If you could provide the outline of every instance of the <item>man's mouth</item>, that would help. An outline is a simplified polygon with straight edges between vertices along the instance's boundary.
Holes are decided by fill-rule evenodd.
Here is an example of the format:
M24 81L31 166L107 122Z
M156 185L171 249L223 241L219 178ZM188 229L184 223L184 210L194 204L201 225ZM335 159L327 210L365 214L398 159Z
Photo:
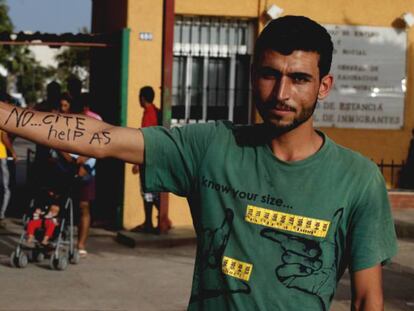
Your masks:
M285 111L290 112L288 111L295 112L296 110L296 109L285 104L277 103L274 108L277 110L281 111Z
M296 109L288 105L280 103L276 103L272 108L272 110L278 111L281 112L296 112Z

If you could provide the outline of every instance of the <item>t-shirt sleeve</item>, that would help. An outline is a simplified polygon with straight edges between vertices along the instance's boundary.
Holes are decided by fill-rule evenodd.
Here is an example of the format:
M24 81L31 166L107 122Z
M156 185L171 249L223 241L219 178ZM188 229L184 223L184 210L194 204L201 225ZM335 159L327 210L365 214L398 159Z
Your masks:
M197 174L198 168L202 162L203 158L209 147L216 131L216 123L190 125L178 128L178 127L169 130L162 127L150 127L141 129L144 137L145 153L142 181L144 192L172 192L178 195L185 196L191 192Z
M386 264L397 252L397 242L393 218L391 212L388 195L383 177L376 166L372 176L365 189L362 193L362 197L358 200L355 212L352 217L350 231L350 251L351 255L349 268L351 272L354 272L372 267L378 264Z

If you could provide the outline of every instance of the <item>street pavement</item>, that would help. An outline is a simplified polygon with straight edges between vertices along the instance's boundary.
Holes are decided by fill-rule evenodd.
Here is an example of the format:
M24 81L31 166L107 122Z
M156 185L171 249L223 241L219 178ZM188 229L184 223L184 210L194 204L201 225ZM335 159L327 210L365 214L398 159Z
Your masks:
M42 263L29 263L27 267L23 269L9 267L9 256L16 244L18 228L15 221L8 220L7 229L0 231L0 310L16 311L25 310L54 310L185 310L189 297L194 259L194 244L185 246L165 249L148 247L144 248L130 248L115 242L116 233L99 229L92 229L89 241L88 256L77 265L69 265L65 271L50 270L47 259Z
M77 265L71 265L64 271L50 270L47 259L44 263L31 263L24 269L12 268L9 263L9 256L15 246L18 235L22 230L17 219L8 220L6 229L0 230L0 310L14 311L33 310L51 311L104 310L177 311L186 309L191 287L195 250L194 240L188 239L182 243L165 243L166 236L155 237L136 234L138 243L131 247L118 243L119 233L93 228L89 239L88 256ZM386 304L385 310L395 311L414 310L414 239L399 239L399 254L393 259L392 264L384 268L384 292ZM349 276L345 275L339 284L337 293L331 309L337 311L350 310L350 283ZM179 229L170 235L179 239L183 234L187 239L189 228Z

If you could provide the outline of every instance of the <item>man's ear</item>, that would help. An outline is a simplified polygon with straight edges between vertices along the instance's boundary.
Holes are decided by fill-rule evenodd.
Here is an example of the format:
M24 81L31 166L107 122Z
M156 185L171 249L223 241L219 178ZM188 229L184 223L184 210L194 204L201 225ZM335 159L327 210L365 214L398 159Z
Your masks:
M333 85L334 79L332 75L330 74L326 74L321 80L318 93L318 100L322 100L326 98L328 96L331 89Z

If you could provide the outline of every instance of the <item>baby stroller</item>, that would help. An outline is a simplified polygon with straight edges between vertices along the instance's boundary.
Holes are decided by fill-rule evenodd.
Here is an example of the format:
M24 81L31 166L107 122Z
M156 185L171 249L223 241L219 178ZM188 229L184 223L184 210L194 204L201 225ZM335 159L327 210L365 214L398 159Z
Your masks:
M22 268L26 267L29 261L36 262L42 262L45 258L49 258L49 265L52 270L65 270L69 263L74 264L78 264L80 260L79 252L74 246L74 232L73 201L70 195L60 197L60 209L57 218L59 220L47 245L41 243L45 230L43 226L34 232L34 247L28 247L25 243L27 236L27 227L29 222L32 218L35 209L47 208L49 204L48 199L50 195L50 191L44 191L46 194L41 195L31 200L28 214L23 215L24 232L21 235L18 243L15 249L10 256L10 266Z

